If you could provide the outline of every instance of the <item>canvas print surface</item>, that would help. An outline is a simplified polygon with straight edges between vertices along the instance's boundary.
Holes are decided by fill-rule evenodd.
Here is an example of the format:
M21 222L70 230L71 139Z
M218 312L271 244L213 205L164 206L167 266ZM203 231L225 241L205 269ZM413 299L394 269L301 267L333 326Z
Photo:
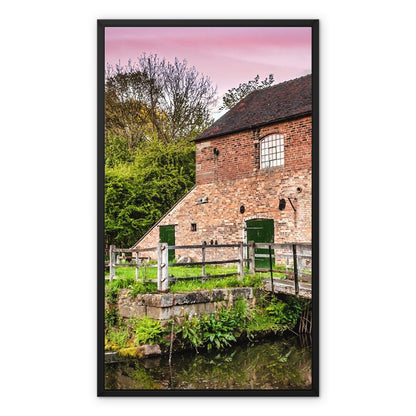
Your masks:
M228 394L317 395L317 325L317 172L317 25L316 21L243 21L239 22L185 21L99 21L99 153L101 197L99 201L99 286L98 395Z

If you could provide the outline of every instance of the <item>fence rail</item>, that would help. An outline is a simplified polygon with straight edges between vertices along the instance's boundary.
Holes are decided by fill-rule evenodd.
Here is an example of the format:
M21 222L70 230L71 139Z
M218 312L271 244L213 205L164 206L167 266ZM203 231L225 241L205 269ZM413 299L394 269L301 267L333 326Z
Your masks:
M285 274L286 278L295 281L295 293L299 294L299 277L303 278L310 282L312 274L303 272L308 269L304 264L299 265L298 259L311 259L311 244L305 243L255 243L251 241L247 244L242 242L235 244L227 244L209 245L205 243L200 245L169 245L165 243L159 243L157 247L138 249L115 248L114 244L110 246L109 253L110 260L108 264L110 271L110 280L116 278L116 267L136 267L136 279L138 279L140 268L157 268L157 290L166 293L169 289L169 282L197 279L207 280L212 278L225 277L237 275L240 281L244 278L244 266L248 265L250 274L257 272L269 272L273 292L273 273ZM173 249L200 249L202 261L186 263L169 263L168 252ZM225 260L206 260L206 251L214 248L237 248L237 258ZM170 268L181 266L202 266L201 276L187 277L171 277L168 272ZM223 264L238 264L237 273L230 273L219 275L207 275L205 269L206 265L220 265ZM120 264L116 259L116 253L132 253L130 264ZM157 264L148 264L149 256L140 256L140 254L157 251ZM286 259L286 265L285 271L273 268L276 259ZM269 268L262 268L256 267L256 259L264 259L269 257ZM268 254L256 253L256 249L268 249Z

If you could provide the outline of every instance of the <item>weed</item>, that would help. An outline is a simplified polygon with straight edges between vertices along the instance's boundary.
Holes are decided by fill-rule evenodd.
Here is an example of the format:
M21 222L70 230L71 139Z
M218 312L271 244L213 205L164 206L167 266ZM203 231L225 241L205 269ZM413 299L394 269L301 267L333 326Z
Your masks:
M127 328L123 327L121 327L117 329L109 329L106 335L106 342L108 346L112 349L119 349L120 347L124 348L127 347L127 343L130 336L129 332L128 332Z
M108 286L106 289L105 294L105 298L109 304L115 304L117 301L118 296L120 288L113 286Z
M215 315L211 313L210 317L204 316L201 321L203 333L203 339L209 352L213 347L217 349L222 349L231 345L231 342L236 342L236 339L233 333L234 328L235 329L229 320L227 315L223 314L216 319Z
M143 317L133 320L133 329L135 336L134 338L136 346L137 345L156 344L161 342L164 332L163 328L161 326L160 322L147 317Z
M188 316L186 320L180 325L176 325L176 334L178 335L180 334L184 342L195 348L196 352L198 352L198 347L203 346L203 338L202 334L201 321L195 316L191 318Z
M118 309L116 307L110 306L110 307L105 309L105 324L107 328L109 328L114 327L118 325L120 320L118 313Z
M129 295L133 298L140 294L150 293L152 292L156 292L157 288L157 284L156 283L137 281L136 281L130 285L129 290Z
M274 318L277 324L289 327L295 326L302 312L303 308L303 304L302 300L292 297L288 297L287 302L279 301L273 298L269 305L265 309L268 314Z

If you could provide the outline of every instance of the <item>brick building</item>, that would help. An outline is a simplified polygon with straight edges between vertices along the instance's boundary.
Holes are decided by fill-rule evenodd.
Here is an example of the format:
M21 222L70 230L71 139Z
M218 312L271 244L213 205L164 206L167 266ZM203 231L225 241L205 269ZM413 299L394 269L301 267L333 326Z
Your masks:
M201 244L204 240L208 244L225 244L253 240L259 242L311 242L312 164L312 76L309 75L252 92L195 139L196 145L196 185L161 218L134 246L139 248L154 247L160 241L178 245ZM209 257L219 259L236 258L233 249L211 249ZM195 261L199 260L201 251L177 250L170 256L188 255Z

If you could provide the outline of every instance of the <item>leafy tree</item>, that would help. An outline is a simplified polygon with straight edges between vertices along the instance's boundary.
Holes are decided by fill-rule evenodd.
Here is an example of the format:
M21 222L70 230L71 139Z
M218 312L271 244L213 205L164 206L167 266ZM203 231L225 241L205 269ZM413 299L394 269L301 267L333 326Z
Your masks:
M146 139L157 138L165 144L185 138L192 139L212 123L211 110L216 100L216 90L208 77L198 73L195 67L189 67L185 60L181 62L177 59L172 63L153 55L142 54L134 64L130 60L126 66L117 65L107 67L105 94L106 114L106 133L125 137L130 147L135 147Z
M219 110L227 109L231 109L240 101L253 91L271 86L274 82L274 78L273 74L271 74L259 83L259 74L254 79L249 81L246 83L240 83L238 87L229 89L224 95L222 99L223 103Z
M152 139L141 148L136 150L133 162L125 162L119 161L111 167L106 167L105 182L105 232L108 243L123 247L131 246L179 199L194 186L195 178L195 144L184 139L166 144L156 139Z
M105 230L107 243L124 247L131 246L139 238L181 197L195 184L195 145L192 139L212 123L211 110L216 100L216 90L212 85L210 79L198 73L194 67L189 67L186 61L176 60L172 63L153 55L142 54L135 63L130 62L125 66L108 66L106 76L105 97Z
M105 142L105 168L111 168L123 163L132 163L135 158L135 149L129 146L129 140L122 136L114 135L110 133L107 138Z

